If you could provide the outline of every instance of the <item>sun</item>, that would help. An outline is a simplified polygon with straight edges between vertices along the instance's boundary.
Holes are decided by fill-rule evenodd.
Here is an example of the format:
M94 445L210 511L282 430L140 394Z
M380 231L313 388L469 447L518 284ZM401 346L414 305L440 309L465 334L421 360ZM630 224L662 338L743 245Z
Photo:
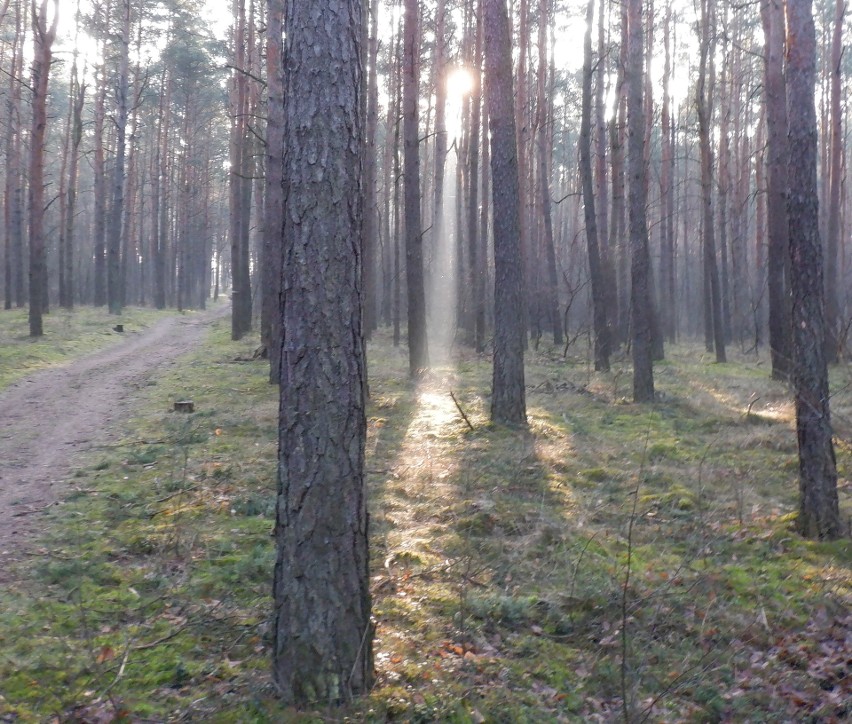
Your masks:
M477 80L474 74L469 68L460 65L449 68L446 77L446 126L449 137L451 143L461 135L462 127L462 112L464 105L464 100L469 96L476 86Z
M447 71L446 88L448 98L457 101L472 92L475 86L476 82L473 72L468 68L464 66L456 66Z

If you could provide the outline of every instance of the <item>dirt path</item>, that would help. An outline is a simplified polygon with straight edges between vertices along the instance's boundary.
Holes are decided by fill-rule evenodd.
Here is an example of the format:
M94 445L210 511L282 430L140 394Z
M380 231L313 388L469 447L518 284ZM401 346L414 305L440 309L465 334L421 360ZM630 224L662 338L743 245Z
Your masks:
M43 512L65 496L67 478L73 467L75 455L120 437L122 422L126 420L138 398L138 391L150 377L193 348L202 338L212 320L227 313L226 305L205 312L165 318L140 334L129 333L127 340L56 369L42 371L22 379L0 393L0 583L8 579L8 565L24 554L34 536L44 525Z

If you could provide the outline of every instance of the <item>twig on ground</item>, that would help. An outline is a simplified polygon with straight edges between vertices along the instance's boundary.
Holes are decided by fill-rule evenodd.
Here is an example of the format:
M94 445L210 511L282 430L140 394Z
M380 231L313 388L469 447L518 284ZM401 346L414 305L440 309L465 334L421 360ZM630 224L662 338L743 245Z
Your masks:
M468 426L471 431L474 431L474 427L460 405L452 390L449 393L451 397L463 419Z

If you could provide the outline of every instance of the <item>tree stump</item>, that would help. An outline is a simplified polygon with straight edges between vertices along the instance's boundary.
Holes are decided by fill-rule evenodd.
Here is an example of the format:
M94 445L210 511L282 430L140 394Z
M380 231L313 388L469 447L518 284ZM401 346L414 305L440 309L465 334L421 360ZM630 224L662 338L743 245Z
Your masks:
M175 401L173 408L175 412L179 412L190 413L194 412L194 402L190 400L182 400L180 401Z

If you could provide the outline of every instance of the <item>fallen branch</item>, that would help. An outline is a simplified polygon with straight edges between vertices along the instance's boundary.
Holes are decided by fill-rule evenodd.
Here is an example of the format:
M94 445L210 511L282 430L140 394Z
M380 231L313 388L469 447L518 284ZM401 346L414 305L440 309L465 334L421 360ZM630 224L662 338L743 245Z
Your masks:
M449 393L459 412L471 431L474 431L474 427L460 405L453 392L451 390Z

